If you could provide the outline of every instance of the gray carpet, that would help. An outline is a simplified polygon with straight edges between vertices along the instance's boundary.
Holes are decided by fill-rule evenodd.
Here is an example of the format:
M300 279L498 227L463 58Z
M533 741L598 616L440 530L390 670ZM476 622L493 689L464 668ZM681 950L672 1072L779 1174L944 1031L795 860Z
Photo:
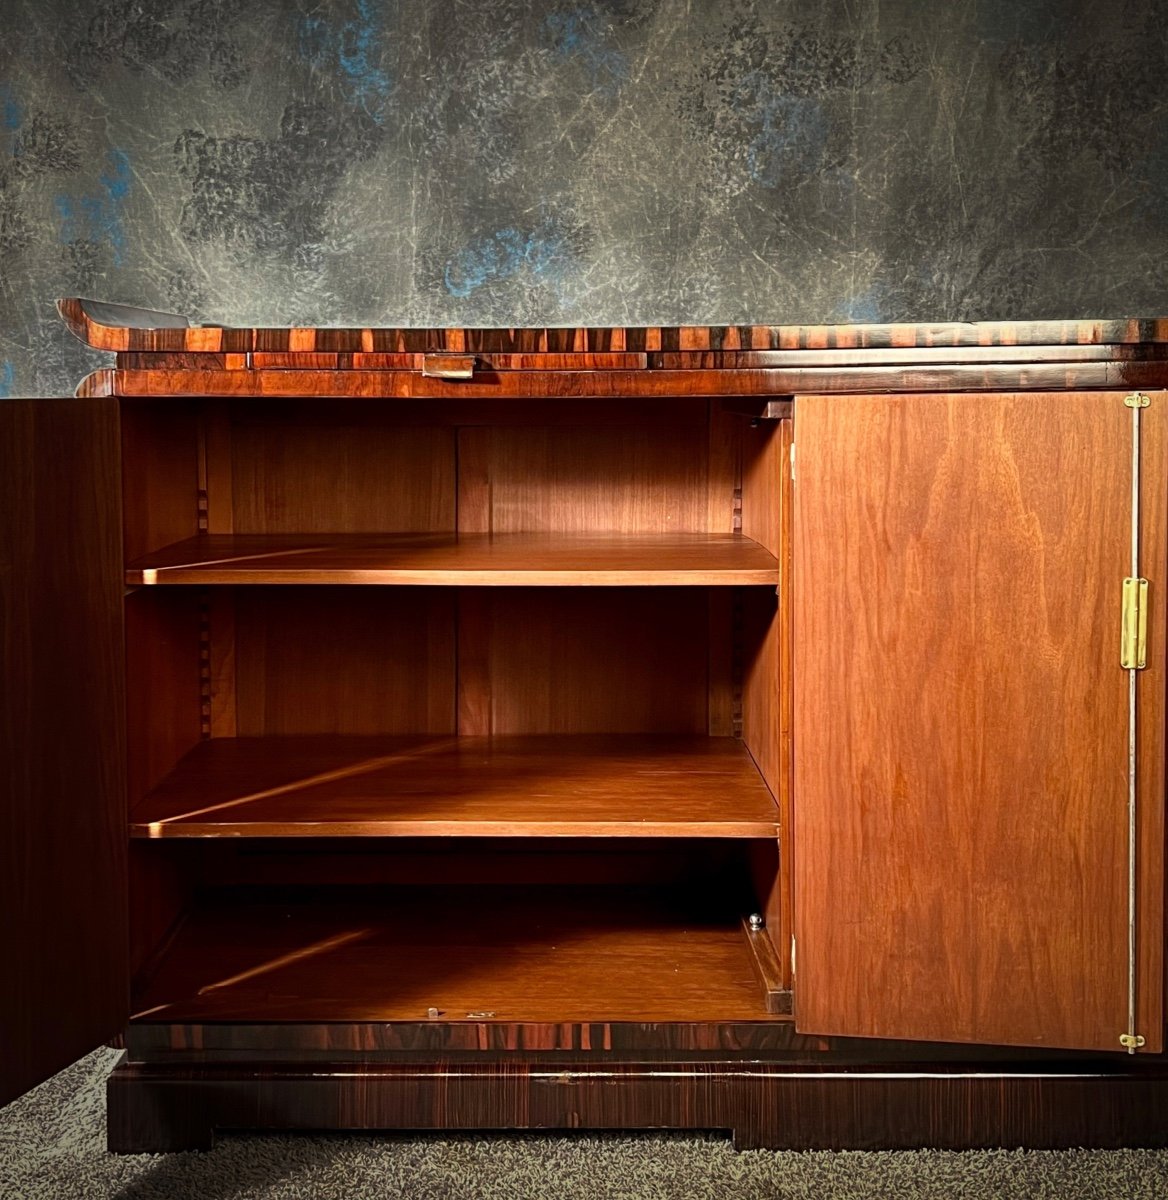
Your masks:
M104 1153L104 1080L119 1052L101 1049L0 1111L0 1196L5 1200L245 1200L355 1200L396 1197L424 1200L591 1197L674 1200L679 1197L821 1198L900 1197L954 1198L1091 1197L1137 1200L1168 1197L1168 1151L812 1153L735 1152L725 1138L713 1136L350 1136L224 1137L213 1153L117 1157Z

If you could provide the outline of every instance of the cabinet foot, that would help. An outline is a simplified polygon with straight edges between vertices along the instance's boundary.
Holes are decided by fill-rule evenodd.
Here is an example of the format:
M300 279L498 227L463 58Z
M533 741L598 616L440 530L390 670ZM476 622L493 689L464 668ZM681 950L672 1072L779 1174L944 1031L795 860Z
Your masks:
M112 1153L130 1154L209 1150L214 1146L214 1117L206 1111L205 1091L179 1078L158 1078L143 1082L122 1060L107 1082L107 1150Z

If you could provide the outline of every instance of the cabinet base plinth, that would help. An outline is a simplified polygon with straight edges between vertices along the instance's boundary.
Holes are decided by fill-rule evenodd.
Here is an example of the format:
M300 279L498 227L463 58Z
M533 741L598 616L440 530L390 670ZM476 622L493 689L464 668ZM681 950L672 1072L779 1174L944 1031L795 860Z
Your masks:
M295 1069L246 1064L183 1066L122 1062L108 1083L109 1150L124 1153L209 1149L217 1131L277 1131L726 1130L738 1149L1066 1148L1161 1147L1168 1145L1168 1127L1159 1115L1168 1107L1168 1066L1099 1072L957 1068L872 1066L817 1070L752 1060L568 1063L522 1061L340 1064Z

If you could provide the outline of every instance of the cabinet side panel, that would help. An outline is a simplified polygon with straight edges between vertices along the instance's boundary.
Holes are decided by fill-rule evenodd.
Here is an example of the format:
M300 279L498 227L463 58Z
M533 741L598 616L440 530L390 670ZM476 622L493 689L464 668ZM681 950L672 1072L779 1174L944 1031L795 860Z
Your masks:
M128 1012L126 935L126 847L118 411L112 398L0 402L0 735L0 954L7 974L0 992L0 1104L84 1054L123 1027Z
M199 432L197 402L174 397L121 400L124 551L127 562L196 534L199 527Z
M806 1032L1116 1050L1127 1025L1127 675L1118 662L1120 583L1130 569L1131 415L1118 393L801 398L796 401L798 459L795 548L796 692L795 769L797 1020ZM1147 996L1136 1023L1152 1049L1160 1043L1159 960L1148 947L1162 930L1160 911L1141 906ZM1158 895L1163 843L1145 824L1141 870ZM1163 694L1163 639L1148 672ZM1155 523L1155 559L1163 562L1163 515ZM1146 805L1162 805L1161 772ZM1164 710L1151 705L1146 717L1162 723Z
M742 500L742 533L766 547L775 556L781 555L785 541L781 524L782 508L782 494L789 476L789 459L791 439L791 420L763 422L756 426L748 426L743 432Z
M789 620L790 609L788 564L790 548L789 527L791 422L786 420L744 430L742 532L766 547L779 559L784 574L777 605L775 595L755 588L743 593L744 676L743 683L743 737L772 793L780 803L786 795L790 737L790 665L783 652L785 623Z
M202 729L200 662L200 629L204 600L197 590L138 588L125 597L125 614L128 738L128 778L131 808L199 741Z
M776 801L783 844L781 857L776 847L756 853L754 861L757 894L783 975L783 985L790 987L790 942L792 933L790 808L791 730L790 593L790 456L792 421L784 420L743 427L742 506L742 532L765 546L779 559L783 576L778 598L768 589L743 589L741 608L743 674L742 737Z

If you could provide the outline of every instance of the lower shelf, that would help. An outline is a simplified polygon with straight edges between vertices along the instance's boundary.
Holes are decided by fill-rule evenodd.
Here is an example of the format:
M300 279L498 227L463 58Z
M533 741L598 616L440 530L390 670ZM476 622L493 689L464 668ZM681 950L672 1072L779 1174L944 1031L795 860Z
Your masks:
M713 912L710 898L612 887L503 889L434 887L391 889L286 902L229 895L197 908L176 934L134 1006L135 1021L517 1021L554 1023L576 1021L773 1021L737 911Z
M576 735L483 737L423 736L373 737L338 736L213 738L198 743L139 805L131 820L131 836L144 838L410 836L693 837L774 838L778 835L778 807L743 742L736 738L674 735Z

